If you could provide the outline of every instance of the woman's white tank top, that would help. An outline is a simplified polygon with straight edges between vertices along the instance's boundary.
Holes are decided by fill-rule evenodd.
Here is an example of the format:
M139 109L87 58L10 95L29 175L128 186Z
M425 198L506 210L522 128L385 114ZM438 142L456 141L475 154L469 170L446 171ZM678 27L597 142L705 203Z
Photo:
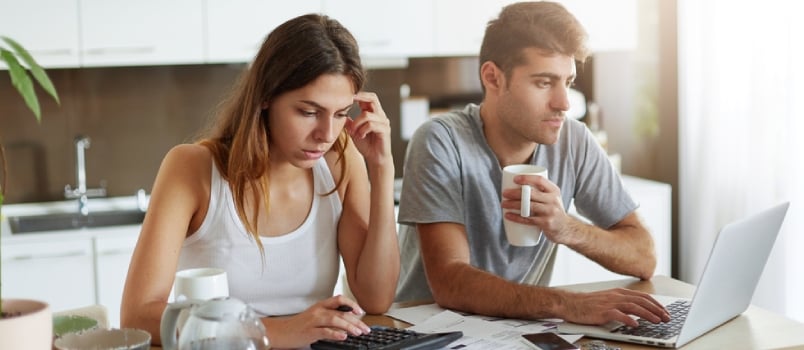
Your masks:
M224 180L213 162L210 198L208 211L200 228L183 242L177 270L199 267L218 267L227 271L229 295L247 303L261 316L285 315L299 313L318 301L331 296L339 274L339 254L337 246L337 227L342 211L342 205L337 191L325 196L336 185L325 159L321 158L313 167L314 195L309 214L300 227L293 231L278 237L260 237L265 250L262 256L252 236L248 234L237 214L229 184ZM271 205L282 205L273 201Z

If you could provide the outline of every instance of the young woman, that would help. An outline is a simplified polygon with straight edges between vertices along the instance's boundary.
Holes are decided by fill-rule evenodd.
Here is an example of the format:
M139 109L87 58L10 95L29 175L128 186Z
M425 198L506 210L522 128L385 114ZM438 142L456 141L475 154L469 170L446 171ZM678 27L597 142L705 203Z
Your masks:
M390 125L375 94L361 91L365 78L354 37L336 21L323 15L303 15L281 25L268 35L257 55L222 108L217 123L208 136L194 144L177 145L165 157L155 181L148 211L130 266L123 297L120 325L148 330L158 345L160 317L167 303L176 271L194 267L220 267L227 271L230 296L243 300L262 316L272 348L301 347L320 339L346 339L347 333L358 335L370 330L358 317L361 313L384 313L392 303L399 272L399 255L394 214L393 189L394 166L390 148ZM348 284L357 302L343 296L332 296L338 274L339 256L343 258ZM336 311L341 304L354 308L352 312Z

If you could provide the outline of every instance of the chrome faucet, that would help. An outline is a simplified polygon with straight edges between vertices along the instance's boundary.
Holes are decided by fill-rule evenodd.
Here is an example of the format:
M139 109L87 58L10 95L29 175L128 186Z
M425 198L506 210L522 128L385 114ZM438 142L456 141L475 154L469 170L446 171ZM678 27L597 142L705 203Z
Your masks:
M90 141L89 137L79 135L75 138L76 156L76 173L77 185L74 190L70 185L66 185L64 194L65 198L72 199L78 198L78 210L81 215L86 216L89 214L88 198L93 197L102 197L106 195L106 189L104 185L100 188L87 188L86 179L85 156L85 150L90 147Z

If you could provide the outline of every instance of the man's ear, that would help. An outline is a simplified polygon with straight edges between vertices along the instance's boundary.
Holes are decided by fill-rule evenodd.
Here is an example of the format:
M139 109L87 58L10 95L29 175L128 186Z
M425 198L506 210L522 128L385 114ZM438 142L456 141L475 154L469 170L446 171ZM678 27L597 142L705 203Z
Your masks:
M501 90L505 83L505 77L503 72L494 62L490 61L486 61L481 65L480 72L481 82L487 91L496 91Z

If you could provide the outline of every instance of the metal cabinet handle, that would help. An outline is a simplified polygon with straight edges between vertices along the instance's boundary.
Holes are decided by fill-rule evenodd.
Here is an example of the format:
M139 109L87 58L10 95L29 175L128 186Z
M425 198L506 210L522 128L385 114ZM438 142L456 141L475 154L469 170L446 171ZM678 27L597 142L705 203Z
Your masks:
M73 50L68 48L62 48L60 49L52 49L34 50L30 50L31 54L36 57L45 56L68 56L73 54Z
M134 250L130 249L108 249L110 250L105 250L98 253L99 256L106 256L121 255L125 255L132 254Z
M84 256L90 256L87 252L83 250L77 251L71 251L62 253L50 254L40 254L42 255L32 254L21 255L15 256L10 258L10 260L19 261L31 260L36 259L42 259L49 258L47 259L56 258L62 258Z
M84 51L85 54L90 55L96 55L119 54L134 54L139 55L150 54L155 51L155 47L122 47L120 48L98 48L88 49Z

